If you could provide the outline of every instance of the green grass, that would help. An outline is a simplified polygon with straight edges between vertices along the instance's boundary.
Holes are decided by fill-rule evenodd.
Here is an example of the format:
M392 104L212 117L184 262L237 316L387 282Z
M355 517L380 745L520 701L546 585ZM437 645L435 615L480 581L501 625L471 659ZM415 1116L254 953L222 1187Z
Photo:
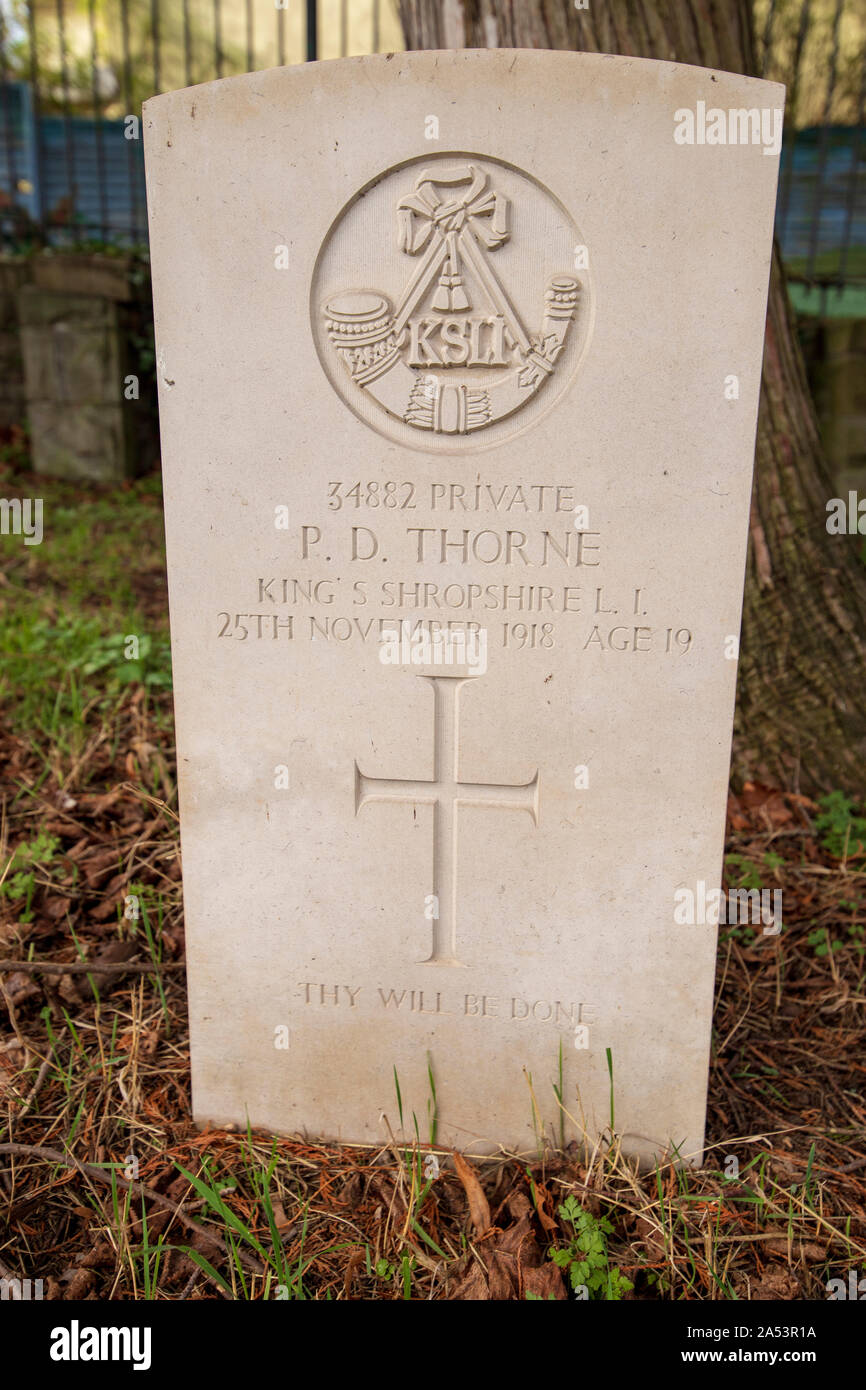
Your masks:
M220 1270L198 1250L188 1245L178 1247L230 1298L246 1300L259 1296L267 1300L306 1301L310 1296L303 1278L313 1260L350 1247L351 1242L337 1243L313 1255L305 1253L309 1224L309 1202L301 1201L302 1216L297 1255L290 1254L278 1225L272 1192L279 1156L275 1142L266 1168L261 1168L252 1151L252 1135L249 1128L243 1158L248 1199L259 1221L245 1220L227 1205L224 1196L236 1193L238 1182L233 1176L218 1177L209 1163L205 1162L203 1176L195 1175L180 1164L174 1164L223 1231L227 1254ZM267 1236L259 1237L253 1228L267 1224Z
M0 488L8 496L21 492L32 496L36 487L43 501L43 539L41 545L27 546L20 535L0 535L0 700L7 729L67 748L73 747L90 708L111 703L129 683L139 681L149 688L170 686L171 673L164 585L164 547L159 477L152 476L110 491L94 486L92 491L47 479L9 477L8 467Z

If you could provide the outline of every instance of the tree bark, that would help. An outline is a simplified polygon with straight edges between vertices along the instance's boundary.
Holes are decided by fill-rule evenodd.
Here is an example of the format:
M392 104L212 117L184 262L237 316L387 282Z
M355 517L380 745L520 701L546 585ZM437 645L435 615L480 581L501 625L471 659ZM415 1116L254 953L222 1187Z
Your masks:
M812 793L837 787L862 800L866 759L866 569L857 556L858 539L826 532L827 502L835 493L822 451L778 250L774 252L770 283L734 736L733 781L755 780ZM577 9L573 0L398 0L407 48L500 47L568 49L654 58L755 75L755 48L748 0L589 0L588 9Z

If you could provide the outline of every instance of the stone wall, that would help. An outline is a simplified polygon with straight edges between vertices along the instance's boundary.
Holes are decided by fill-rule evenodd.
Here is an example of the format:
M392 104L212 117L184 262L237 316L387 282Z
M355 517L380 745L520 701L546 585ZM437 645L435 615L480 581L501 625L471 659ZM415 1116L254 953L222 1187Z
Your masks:
M154 403L136 349L147 337L150 314L149 288L138 270L121 257L56 254L0 261L0 366L10 370L0 372L0 426L28 421L33 471L49 476L107 482L128 478L156 462Z

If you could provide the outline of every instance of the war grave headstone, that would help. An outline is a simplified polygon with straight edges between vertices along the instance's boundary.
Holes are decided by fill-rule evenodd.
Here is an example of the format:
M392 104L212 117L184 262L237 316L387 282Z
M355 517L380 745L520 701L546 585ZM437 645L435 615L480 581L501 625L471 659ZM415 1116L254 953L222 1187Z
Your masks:
M472 1152L534 1149L541 1138L594 1141L612 1122L627 1152L702 1157L717 930L712 923L675 921L676 895L719 885L783 88L727 73L621 57L528 51L418 52L320 63L239 76L153 98L144 115L164 471L195 1115L200 1123L253 1125L326 1139L379 1142L397 1125L396 1075L407 1137L429 1138L434 1077L438 1141Z

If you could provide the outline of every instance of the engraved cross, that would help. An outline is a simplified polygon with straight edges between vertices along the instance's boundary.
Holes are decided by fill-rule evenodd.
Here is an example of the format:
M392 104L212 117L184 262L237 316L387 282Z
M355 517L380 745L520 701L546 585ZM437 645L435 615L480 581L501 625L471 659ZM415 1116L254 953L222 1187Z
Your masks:
M537 769L531 781L523 784L475 783L462 780L459 775L459 694L468 677L420 676L431 684L434 692L433 777L429 780L365 776L355 760L355 811L357 815L364 805L374 802L419 803L433 805L433 892L438 902L438 917L432 921L432 953L425 961L455 966L464 964L457 958L457 880L458 814L460 806L480 806L528 812L537 826L539 781Z

